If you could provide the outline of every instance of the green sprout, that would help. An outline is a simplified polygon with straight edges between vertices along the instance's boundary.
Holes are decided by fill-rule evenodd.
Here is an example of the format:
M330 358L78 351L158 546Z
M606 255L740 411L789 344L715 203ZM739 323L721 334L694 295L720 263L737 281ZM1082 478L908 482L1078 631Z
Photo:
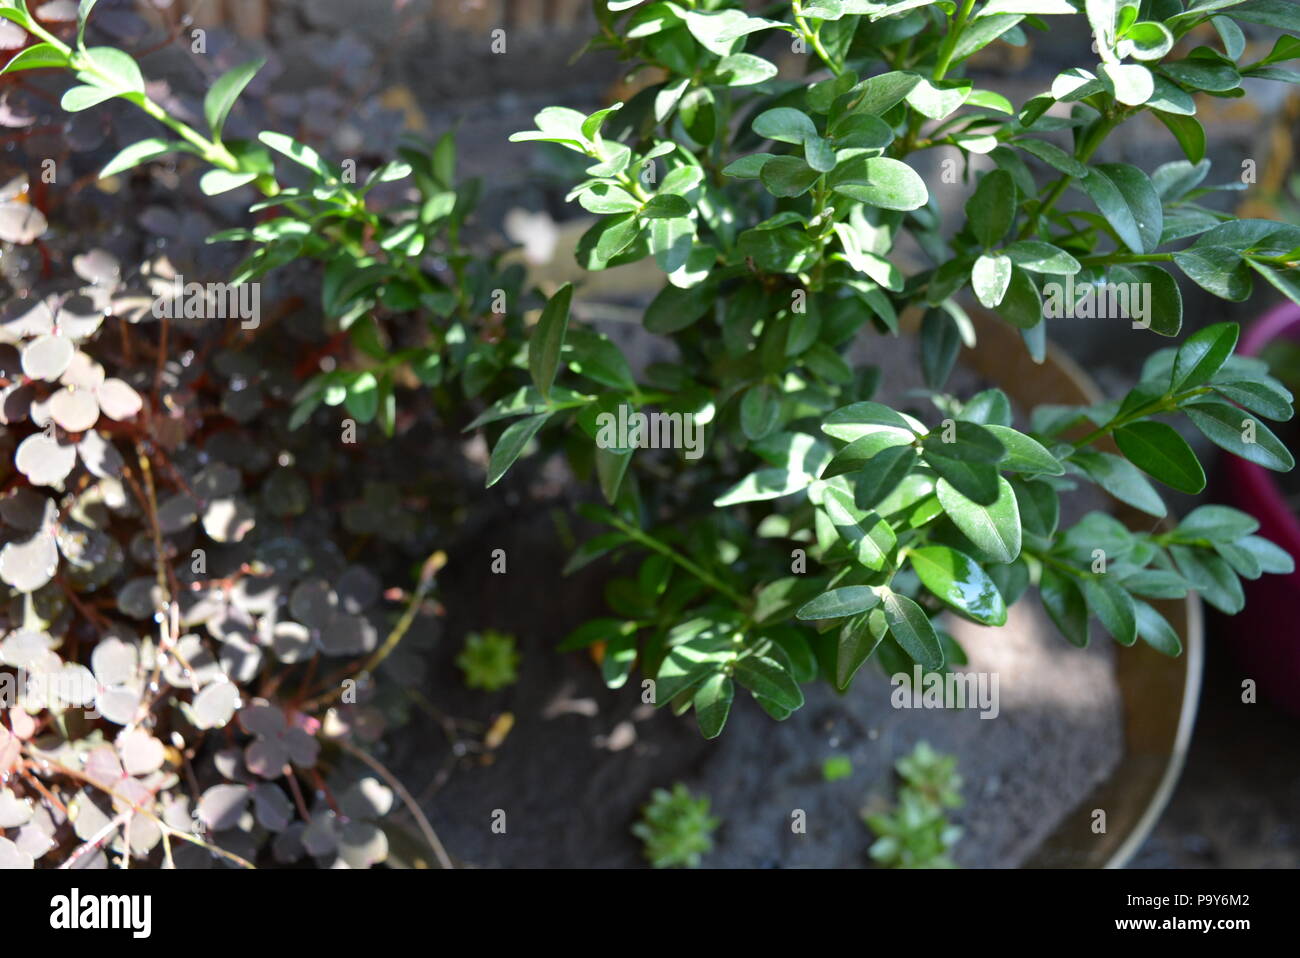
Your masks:
M467 687L495 691L517 682L518 677L517 669L520 659L514 636L489 629L481 633L473 632L468 634L464 648L455 660L464 673Z
M671 792L661 788L654 791L650 802L643 806L641 819L630 829L644 844L645 855L655 868L683 867L698 868L703 855L711 851L713 845L711 833L719 826L721 819L709 815L710 801L706 795L695 799L684 784L679 782L675 784Z
M962 778L956 771L956 757L935 752L926 742L920 742L912 753L899 759L894 765L904 784L899 791L897 808L882 813L864 813L864 820L877 837L870 850L871 857L885 868L956 868L948 854L962 835L962 829L948 822L945 809L960 807L963 803L960 793Z

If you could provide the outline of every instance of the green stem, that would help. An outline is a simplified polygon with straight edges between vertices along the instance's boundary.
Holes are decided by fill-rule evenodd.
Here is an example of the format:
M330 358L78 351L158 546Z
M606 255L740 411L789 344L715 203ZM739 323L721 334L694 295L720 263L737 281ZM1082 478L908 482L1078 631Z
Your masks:
M1129 112L1122 110L1103 115L1096 124L1081 141L1075 153L1075 158L1081 163L1086 163L1100 146L1110 132L1123 121ZM1036 232L1038 224L1053 208L1068 186L1072 177L1068 174L1062 174L1053 186L1033 216L1026 221L1017 238L1024 239Z
M1211 392L1211 388L1207 386L1201 386L1180 393L1169 394L1143 404L1123 416L1117 416L1105 425L1095 430L1072 444L1076 451L1086 446L1124 426L1150 416L1173 411L1181 406L1186 400Z
M1081 258L1079 261L1084 267L1162 262L1169 262L1173 260L1173 253L1163 253L1141 254L1117 252L1098 256Z
M833 60L820 41L819 30L813 30L803 16L800 0L793 0L794 21L803 38L836 78L842 74L844 68Z
M945 38L941 46L932 77L935 82L942 80L951 66L957 43L969 19L973 9L975 0L962 0L962 5L956 15L951 29Z
M615 519L610 522L617 529L641 544L665 556L701 581L729 599L738 606L743 607L747 606L747 600L739 593L685 556L636 527Z

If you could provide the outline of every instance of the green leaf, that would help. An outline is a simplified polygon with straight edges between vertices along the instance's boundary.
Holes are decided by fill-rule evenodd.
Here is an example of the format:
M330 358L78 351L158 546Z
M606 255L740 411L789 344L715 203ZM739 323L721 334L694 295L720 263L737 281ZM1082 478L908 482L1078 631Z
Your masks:
M985 427L1005 447L1005 457L1000 460L999 465L1002 469L1025 473L1036 473L1048 475L1063 475L1066 469L1048 450L1034 439L1006 426L990 423Z
M721 732L729 715L734 697L734 684L731 678L720 672L708 677L695 693L693 702L699 727L705 739L715 739Z
M607 688L614 689L622 688L626 683L636 659L637 649L635 632L624 631L608 638L601 662L602 678Z
M1165 424L1148 420L1132 423L1117 429L1114 433L1115 442L1123 455L1149 475L1179 491L1196 495L1205 489L1206 482L1205 473L1191 447L1173 428Z
M742 685L759 697L770 700L785 709L793 710L803 706L804 697L799 685L776 658L762 654L748 654L737 659L734 669L734 678Z
M97 105L118 95L114 90L103 87L86 85L80 85L69 88L63 95L60 101L60 106L64 111L72 113L79 112Z
M599 214L618 214L639 211L642 203L626 190L618 186L606 183L597 183L579 194L578 199L580 205L589 212Z
M1250 295L1253 287L1250 267L1238 251L1222 246L1194 246L1188 249L1172 253L1173 259L1185 275L1208 292L1220 298L1235 302L1245 301Z
M1013 145L1029 153L1060 172L1075 178L1083 178L1089 175L1091 171L1076 159L1055 145L1046 141L1029 138L1020 138L1013 141Z
M378 409L378 381L374 374L368 371L360 374L348 385L344 404L347 411L361 423L367 423L373 420Z
M1008 256L1001 254L983 254L976 259L971 272L971 284L979 302L987 308L995 308L1002 303L1012 278L1013 270L1013 262Z
M693 208L682 196L671 193L660 192L653 195L641 210L641 216L650 219L660 218L665 219L688 217Z
M1125 284L1131 293L1127 310L1134 327L1148 328L1160 335L1174 336L1181 330L1183 311L1182 300L1178 285L1171 275L1159 266L1149 265L1132 265L1119 267L1112 267L1108 279L1114 283ZM1143 291L1148 292L1145 298L1144 315L1138 315L1144 300Z
M690 326L700 319L716 301L716 291L711 284L703 283L686 289L670 286L664 287L649 304L644 315L643 324L648 331L665 335L677 332Z
M113 47L94 47L86 50L84 55L94 64L94 70L83 70L78 73L78 80L100 86L105 86L113 91L114 95L144 94L145 90L144 78L135 59L125 52Z
M565 283L548 301L532 334L529 344L529 366L530 374L542 397L547 398L558 368L568 322L573 289L570 283Z
M1074 645L1081 648L1086 647L1089 639L1088 622L1088 606L1075 578L1050 566L1044 566L1039 587L1041 600L1046 611L1063 636Z
M806 114L796 109L788 107L778 107L759 114L752 123L753 132L766 139L802 146L806 139L818 137L818 133L813 120Z
M1124 244L1135 253L1152 253L1159 244L1163 226L1163 210L1159 196L1147 175L1136 167L1121 163L1107 163L1091 168L1081 183L1084 189Z
M873 460L882 452L891 448L911 445L911 436L899 433L887 432L865 434L861 439L855 439L835 454L822 473L822 478L833 478L852 472L857 472Z
M1200 330L1187 339L1178 349L1174 363L1170 388L1172 392L1183 392L1207 382L1225 363L1235 347L1239 333L1239 325L1231 322L1220 322Z
M657 706L667 705L680 695L694 687L711 675L716 673L730 655L718 649L716 641L705 640L700 642L695 642L674 646L662 663L655 679L654 702Z
M1285 271L1277 270L1250 257L1245 257L1248 265L1293 302L1300 304L1300 281L1297 281L1295 267L1290 267Z
M979 503L991 504L997 501L999 493L999 473L997 467L991 464L962 461L938 455L934 449L926 451L926 461L934 470L957 490L967 497Z
M866 586L847 586L831 590L806 603L797 610L796 618L803 620L831 619L856 615L870 610L879 604L879 597L873 588Z
M750 474L713 502L714 507L723 507L751 501L761 501L781 497L805 489L814 480L805 473L776 468L764 468Z
M897 544L897 539L893 529L881 516L869 510L861 510L855 504L851 495L833 486L828 486L823 501L823 507L840 535L850 548L859 563L871 570L878 571L884 568Z
M906 419L893 409L880 403L865 401L842 407L833 411L821 426L821 431L834 438L852 442L874 432L891 432L911 443L916 437Z
M906 211L920 208L928 202L928 191L923 180L910 166L892 158L857 156L840 163L827 177L828 184L837 193L883 209Z
M1114 92L1115 98L1121 103L1131 106L1138 106L1148 102L1154 91L1154 79L1152 73L1144 66L1137 64L1102 63L1100 73L1109 83Z
M1059 519L1060 502L1058 493L1049 483L1038 480L1017 480L1012 483L1017 495L1017 503L1021 517L1023 529L1034 535L1049 539L1054 535Z
M945 546L933 545L910 550L908 557L921 582L929 591L951 608L974 621L991 626L1005 625L1007 612L1003 598L992 580L972 558Z
M0 74L25 70L45 68L64 68L68 66L69 56L51 44L42 42L25 48L12 57L0 70Z
M790 156L776 156L765 162L759 175L760 180L772 195L780 197L797 197L808 191L817 181L821 174L798 157Z
M881 502L905 479L909 476L917 461L917 453L909 446L896 446L882 450L865 463L855 476L855 501L861 508L870 508Z
M923 448L927 454L931 452L946 458L970 462L999 463L1006 454L1006 448L990 428L964 420L951 422L945 427L933 431L923 439Z
M259 141L299 164L311 170L327 180L334 175L315 150L282 133L271 131L263 131L258 134Z
M1024 331L1040 326L1044 317L1043 306L1038 289L1033 281L1025 270L1013 266L1007 290L997 307L998 315L1012 325Z
M1220 556L1209 551L1173 544L1168 549L1179 571L1206 602L1228 615L1235 615L1244 607L1245 597L1240 581L1230 565Z
M740 418L742 430L748 439L755 442L774 432L780 424L781 410L780 398L764 383L746 390L740 402Z
M101 179L116 175L157 157L181 150L189 150L188 144L156 138L148 138L136 142L121 150L101 171L99 175Z
M1082 581L1083 592L1089 609L1100 621L1108 633L1120 644L1131 647L1136 640L1136 616L1133 599L1119 583L1105 575L1085 577Z
M929 618L917 603L905 596L889 591L883 597L883 611L892 636L909 656L926 669L937 670L945 664L939 639Z
M248 184L252 182L257 178L257 174L252 172L232 172L218 168L207 170L200 179L200 189L206 196L218 195Z
M842 691L847 689L854 675L876 649L888 632L888 624L882 609L874 609L868 613L852 618L841 627L837 640L834 676L835 686Z
M1202 505L1193 510L1177 525L1176 534L1180 542L1203 540L1216 544L1234 542L1257 531L1259 523L1255 518L1239 510L1219 505Z
M1161 111L1155 109L1154 114L1173 134L1189 161L1197 164L1206 156L1206 134L1204 129L1194 117L1178 115Z
M204 100L204 113L213 139L219 141L227 118L237 99L256 74L265 64L265 59L257 59L233 68L221 76L208 91Z
M1168 512L1161 498L1154 488L1135 466L1125 459L1112 454L1081 450L1073 454L1070 460L1090 478L1117 499L1153 516L1162 517Z
M1253 535L1245 537L1232 544L1238 549L1248 552L1258 564L1262 573L1288 575L1295 571L1295 560L1283 549L1267 539Z
M1006 246L1004 252L1014 264L1026 270L1052 275L1073 275L1082 268L1077 259L1065 251L1051 244L1036 240L1021 240Z
M1136 630L1138 635L1149 645L1157 651L1167 656L1176 657L1182 654L1182 644L1177 633L1167 620L1156 610L1148 604L1139 600L1133 600Z
M524 450L527 445L551 416L550 411L526 417L511 424L502 434L490 455L486 486L490 487L500 480Z
M918 74L894 71L873 76L857 84L849 94L853 97L848 108L849 112L870 114L878 116L883 114L903 100L922 79Z
M1202 401L1182 407L1198 430L1219 447L1240 457L1268 469L1285 472L1291 470L1295 464L1294 457L1265 424L1236 407L1218 401Z
M1294 414L1292 393L1277 383L1262 381L1237 381L1233 382L1213 382L1214 389L1226 398L1244 407L1250 411L1276 421L1289 421Z
M99 0L80 0L78 5L77 18L76 46L79 48L84 47L84 38L89 16L98 1Z
M746 53L737 53L725 57L715 66L715 72L726 85L734 87L754 85L776 76L778 69L774 64L760 57Z
M983 176L965 206L966 217L972 231L979 242L987 248L997 244L1010 228L1014 219L1016 206L1016 189L1010 174L1000 169L994 169Z
M997 500L986 506L969 498L960 492L944 477L937 482L936 491L944 511L964 535L993 562L1012 562L1020 554L1022 533L1020 516L1014 491L1006 479L999 476Z

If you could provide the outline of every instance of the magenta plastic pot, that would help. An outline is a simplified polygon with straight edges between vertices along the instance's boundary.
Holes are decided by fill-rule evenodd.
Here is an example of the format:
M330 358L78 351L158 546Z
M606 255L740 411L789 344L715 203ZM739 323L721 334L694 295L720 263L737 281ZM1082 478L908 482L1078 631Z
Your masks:
M1227 622L1227 638L1244 671L1243 678L1255 679L1261 697L1300 717L1300 570L1287 576L1265 575L1255 581L1245 581L1246 608ZM1287 504L1275 473L1236 457L1225 457L1226 494L1234 506L1258 518L1260 526L1258 534L1278 544L1294 557L1300 557L1300 520ZM1282 338L1300 341L1300 307L1288 301L1267 312L1248 328L1238 350L1242 355L1256 356L1270 343Z

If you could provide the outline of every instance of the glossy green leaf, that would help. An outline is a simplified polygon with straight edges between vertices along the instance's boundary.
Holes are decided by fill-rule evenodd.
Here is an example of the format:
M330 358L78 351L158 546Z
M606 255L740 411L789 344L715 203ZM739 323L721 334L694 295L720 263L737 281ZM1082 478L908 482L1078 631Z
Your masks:
M547 302L529 341L529 368L531 377L539 392L544 399L548 396L559 366L568 321L573 289L571 284L565 283Z
M1149 475L1177 490L1191 494L1197 494L1204 490L1206 483L1205 473L1191 447L1173 428L1163 423L1148 420L1131 423L1114 431L1114 439L1122 454Z
M707 678L694 695L693 703L697 719L701 732L706 740L716 738L721 732L729 715L734 697L734 682L723 673L715 673Z
M847 586L831 590L806 603L797 610L796 617L803 620L830 619L856 615L870 610L879 604L879 598L875 590L866 586Z
M1133 599L1118 582L1106 575L1086 577L1082 579L1082 589L1089 609L1099 620L1108 633L1120 644L1130 646L1136 641L1136 616Z
M550 417L552 413L546 412L526 417L511 424L502 434L490 455L486 484L489 488L502 478L506 472L522 453L527 445Z
M1153 516L1163 517L1167 511L1162 499L1150 483L1137 468L1125 459L1112 454L1089 451L1078 451L1070 459L1090 478L1117 499Z
M1088 618L1088 607L1076 578L1051 566L1044 566L1039 587L1042 603L1050 618L1065 638L1078 648L1086 647L1089 641Z
M1005 455L998 463L1001 469L1025 473L1033 473L1049 475L1062 475L1065 471L1064 466L1039 441L1008 427L991 423L985 427L1004 447Z
M951 548L936 545L917 548L909 551L908 557L923 585L946 605L965 616L984 625L999 626L1005 624L1007 612L1005 603L993 581L973 559Z
M975 501L962 494L946 478L937 482L936 491L945 512L963 534L993 562L1011 562L1020 554L1022 530L1019 512L1014 491L1006 479L998 476L998 494L995 501L987 505Z
M1001 169L995 169L983 175L965 207L966 217L972 231L980 243L987 248L999 242L1010 228L1015 216L1016 202L1016 189L1011 176Z
M1199 431L1222 449L1265 468L1283 472L1291 470L1295 464L1293 455L1268 427L1260 420L1237 407L1215 401L1199 401L1182 407Z
M1236 323L1222 322L1201 329L1186 340L1178 349L1174 363L1170 388L1174 392L1182 392L1207 382L1218 372L1235 348L1239 333L1239 327Z
M233 68L221 76L208 91L204 100L204 113L213 139L219 141L227 118L239 96L265 63L265 59L258 59Z
M943 652L936 632L928 616L914 600L891 591L883 596L883 613L892 636L910 657L925 668L933 670L941 668L944 663Z

